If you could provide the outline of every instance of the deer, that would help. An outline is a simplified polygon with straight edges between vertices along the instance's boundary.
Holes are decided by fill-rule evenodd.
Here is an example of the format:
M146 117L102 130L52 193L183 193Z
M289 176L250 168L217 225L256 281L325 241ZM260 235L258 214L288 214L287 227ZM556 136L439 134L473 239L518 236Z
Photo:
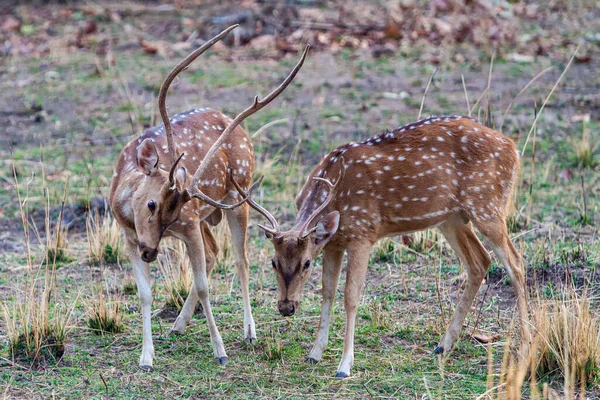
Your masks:
M124 235L126 251L132 263L140 300L143 325L143 341L139 365L141 369L149 371L153 368L154 349L152 340L151 319L152 296L149 264L157 258L160 240L164 237L174 237L185 243L193 274L193 285L170 331L174 334L183 334L199 299L205 314L216 364L225 365L228 358L210 306L207 273L212 266L217 247L208 227L217 225L225 214L230 228L242 293L244 314L243 322L244 340L252 345L256 340L256 330L249 299L249 264L246 252L246 241L249 211L245 198L241 198L231 180L234 176L238 186L251 192L261 181L251 183L254 165L253 147L249 136L239 125L248 117L261 109L278 97L290 84L304 63L309 47L307 46L299 61L279 86L261 100L256 96L253 103L232 120L218 111L206 108L188 110L169 118L166 106L166 96L171 83L186 67L238 25L232 25L195 50L174 67L165 79L159 91L158 106L163 124L146 130L126 145L117 160L112 180L109 199L113 214ZM188 185L187 171L195 171Z
M510 276L516 299L523 343L530 339L523 261L508 235L506 223L509 202L519 167L519 155L512 140L468 117L453 116L449 117L430 117L375 136L361 142L345 144L327 154L311 172L296 198L297 215L293 228L283 232L274 216L258 203L240 185L236 185L239 194L248 198L248 204L268 220L271 226L259 225L275 248L272 267L276 275L278 290L277 309L282 316L289 317L298 311L303 288L311 275L311 260L322 252L322 304L316 340L307 358L308 363L320 361L327 346L332 306L336 292L344 255L347 255L346 283L344 288L345 330L343 353L335 377L349 378L354 360L354 337L357 309L366 276L371 249L379 238L406 234L437 227L465 267L467 274L464 290L458 301L455 312L434 353L445 356L451 351L491 262L490 255L475 234L474 227L481 233Z

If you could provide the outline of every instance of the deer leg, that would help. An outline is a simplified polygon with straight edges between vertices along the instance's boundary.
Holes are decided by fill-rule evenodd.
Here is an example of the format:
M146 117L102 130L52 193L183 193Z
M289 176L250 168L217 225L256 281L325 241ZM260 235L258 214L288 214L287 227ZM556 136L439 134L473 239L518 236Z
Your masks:
M222 339L215 322L212 311L209 299L208 286L208 281L206 271L206 264L204 247L199 227L191 232L187 237L186 243L193 273L193 288L196 292L199 298L206 316L208 326L215 359L218 364L223 365L227 364L227 357ZM194 308L197 300L192 299L193 296L188 296L184 308L188 307ZM187 305L188 301L192 304Z
M251 308L249 294L249 263L246 251L246 239L249 208L248 204L243 205L231 211L226 211L227 219L232 235L233 246L236 253L236 265L242 291L244 314L243 328L244 330L244 339L246 343L253 344L256 340L256 330Z
M183 307L173 325L169 333L170 334L183 334L196 309L196 307L198 300L198 293L191 287ZM208 226L205 222L201 222L201 228L202 240L204 247L206 263L207 277L208 277L215 263L218 251L218 247L214 238Z
M344 250L323 250L322 294L322 304L321 315L316 339L312 349L307 359L308 362L317 362L321 360L323 353L327 346L331 314L331 311L337 288L342 265Z
M140 368L147 371L151 371L153 366L154 348L152 338L151 315L152 295L150 273L149 264L143 261L140 257L133 242L126 240L126 246L127 252L132 263L141 305L143 328L143 336L142 353L140 357L139 364Z
M434 351L435 354L448 353L452 348L458 338L467 314L470 310L474 299L479 289L485 275L491 264L491 260L489 255L475 234L470 223L465 223L460 215L455 214L438 227L452 248L466 267L467 273L466 287L458 303L454 314L443 338L439 345Z
M524 265L521 255L515 248L508 234L505 223L502 219L497 219L492 222L486 221L486 223L474 221L477 227L487 240L491 246L495 254L500 260L504 266L510 278L515 293L520 321L521 336L523 345L521 349L523 355L527 354L528 347L531 340L529 328L529 323Z
M198 294L192 284L183 306L172 327L169 334L183 334L186 328L194 313L196 306L198 302Z
M350 376L350 371L354 361L354 335L357 310L365 280L371 246L370 242L368 245L353 246L348 249L348 262L344 298L346 317L346 325L343 354L335 376L339 378L345 378Z

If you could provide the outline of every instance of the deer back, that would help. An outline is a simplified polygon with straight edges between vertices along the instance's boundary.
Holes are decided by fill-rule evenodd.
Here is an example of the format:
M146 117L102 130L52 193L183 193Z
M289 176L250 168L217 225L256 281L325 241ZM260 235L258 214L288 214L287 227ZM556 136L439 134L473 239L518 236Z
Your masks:
M463 211L466 218L474 218L483 221L504 216L518 166L518 155L513 141L467 117L431 117L356 143L349 143L339 147L323 158L310 174L296 201L298 209L297 226L302 224L327 197L328 189L324 182L313 178L325 178L336 184L335 195L320 215L325 215L332 211L340 211L339 229L330 243L344 244L348 241L366 239L374 242L377 238L425 229L442 223L452 212ZM339 168L344 168L344 174L339 173Z

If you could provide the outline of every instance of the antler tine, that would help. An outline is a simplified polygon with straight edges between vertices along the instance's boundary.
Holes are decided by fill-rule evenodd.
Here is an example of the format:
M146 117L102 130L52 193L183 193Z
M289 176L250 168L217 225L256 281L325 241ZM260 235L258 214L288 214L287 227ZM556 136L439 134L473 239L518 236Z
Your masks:
M169 154L169 164L173 165L177 158L172 133L172 128L166 108L166 98L168 90L172 82L178 74L182 71L193 61L225 36L225 35L238 26L237 24L227 28L191 53L173 68L162 83L159 93L158 105L160 114L164 124Z
M265 217L271 224L273 228L269 228L263 225L259 224L258 226L264 230L276 236L280 231L279 225L273 215L260 205L254 201L251 197L250 191L246 192L242 189L231 175L231 179L235 187L242 197L246 198L249 205ZM255 182L261 182L265 176L263 175Z
M302 232L302 238L305 238L316 230L317 225L307 231L307 228L318 215L322 211L326 208L328 204L332 201L335 195L335 189L340 182L343 178L345 170L343 157L340 157L340 173L338 179L335 184L327 179L318 177L313 177L313 180L323 182L329 186L329 192L327 197L323 203L313 212L302 226L300 230Z
M218 139L207 152L200 165L193 176L190 187L193 188L197 187L201 175L208 166L211 159L216 152L222 145L228 137L239 124L248 117L261 109L281 94L293 80L302 66L304 62L309 49L311 45L307 45L300 59L294 68L282 83L262 100L259 100L258 96L255 96L253 104L237 115L233 121L227 126Z
M210 205L217 208L226 210L230 210L235 208L239 206L248 201L254 189L261 183L262 177L256 181L250 186L249 190L242 195L242 200L238 202L231 204L224 204L216 201L211 198L202 192L198 187L194 193L189 192L191 197L197 198Z

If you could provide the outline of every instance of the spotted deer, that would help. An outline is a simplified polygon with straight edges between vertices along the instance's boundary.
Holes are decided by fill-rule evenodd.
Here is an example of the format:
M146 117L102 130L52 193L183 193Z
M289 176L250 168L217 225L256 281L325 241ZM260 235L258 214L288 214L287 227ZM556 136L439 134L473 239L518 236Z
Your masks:
M316 340L307 360L314 363L320 360L327 345L331 311L345 252L348 258L344 297L346 324L343 354L335 377L349 377L354 357L354 337L356 313L367 270L370 250L378 239L437 227L465 266L467 271L466 286L444 336L434 352L438 354L449 352L457 339L472 302L491 263L490 256L475 234L474 227L479 230L508 271L516 295L522 336L526 344L529 337L523 261L508 236L506 225L507 208L519 166L519 157L513 141L467 117L431 117L357 143L349 143L339 147L324 157L312 171L296 199L297 215L294 227L282 232L274 216L250 198L248 203L267 218L271 226L261 226L276 250L271 264L276 273L279 292L278 311L285 316L291 316L298 310L303 287L311 274L311 260L323 251L322 311ZM243 196L251 195L238 187Z
M158 103L163 125L149 129L127 144L118 158L111 186L110 201L114 215L124 234L127 252L132 262L140 298L143 323L143 345L139 364L142 369L151 370L153 363L154 351L151 328L151 308L152 298L149 263L156 259L161 237L172 236L185 242L193 273L193 286L171 330L174 333L183 333L199 299L205 312L216 363L224 365L227 361L227 355L212 313L208 295L206 257L213 264L216 245L207 224L216 225L221 221L224 209L231 232L236 256L236 265L241 284L244 309L244 339L251 344L256 338L255 323L251 311L248 288L249 271L246 253L246 237L249 208L232 183L231 178L235 177L237 183L250 193L259 181L250 186L254 164L253 147L249 136L239 125L246 118L261 109L282 93L294 78L304 62L308 47L292 71L278 87L260 101L256 96L252 104L232 120L218 111L206 108L189 110L169 118L165 105L167 92L171 83L181 71L235 27L231 26L186 57L169 73L160 89ZM188 170L195 171L188 185Z

